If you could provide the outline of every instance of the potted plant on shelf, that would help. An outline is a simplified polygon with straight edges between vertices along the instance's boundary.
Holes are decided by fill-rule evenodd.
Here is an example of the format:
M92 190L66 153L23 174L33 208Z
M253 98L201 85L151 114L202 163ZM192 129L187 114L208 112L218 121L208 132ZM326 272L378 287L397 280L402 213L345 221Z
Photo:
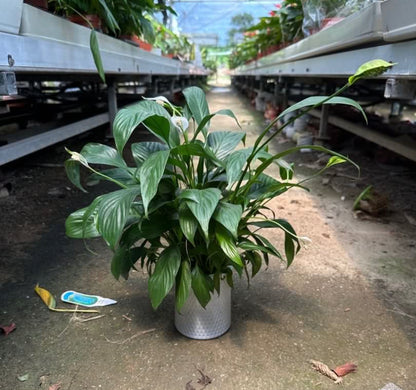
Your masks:
M148 289L152 306L156 309L174 286L176 296L175 325L180 332L192 338L210 338L219 336L229 329L231 316L230 289L233 285L233 275L252 277L274 256L290 265L302 244L289 221L276 217L266 203L294 187L304 188L305 181L293 182L293 167L284 161L284 157L303 148L308 148L328 153L330 157L326 166L314 175L319 174L331 166L346 161L356 165L346 157L320 146L312 145L298 146L273 155L268 152L267 146L276 135L304 113L323 104L348 104L365 113L354 100L336 96L362 77L378 75L393 65L382 60L376 60L362 65L345 86L332 95L307 98L285 110L262 131L252 146L235 149L245 141L245 132L220 131L214 132L209 130L210 119L216 115L225 115L237 121L233 113L226 109L210 114L203 90L192 86L183 91L186 101L185 108L177 107L162 97L147 99L119 111L114 122L115 148L97 143L86 144L80 152L68 151L71 156L65 163L67 174L72 183L84 191L80 177L80 166L87 168L94 178L111 182L116 188L99 196L88 206L69 215L66 221L66 232L69 237L80 238L102 237L114 253L111 263L111 271L116 278L127 278L131 270L137 267L146 268L149 274ZM133 143L130 150L134 165L129 165L124 157L126 144L138 125L144 125L159 141ZM282 232L285 246L281 251L261 233L261 229L276 229ZM290 112L299 112L272 134L268 131ZM96 165L109 167L99 170Z
M87 1L83 0L48 0L54 12L64 16L75 23L80 24L84 26L93 28L100 31L103 29L116 33L119 29L118 23L110 9L108 0L91 0Z

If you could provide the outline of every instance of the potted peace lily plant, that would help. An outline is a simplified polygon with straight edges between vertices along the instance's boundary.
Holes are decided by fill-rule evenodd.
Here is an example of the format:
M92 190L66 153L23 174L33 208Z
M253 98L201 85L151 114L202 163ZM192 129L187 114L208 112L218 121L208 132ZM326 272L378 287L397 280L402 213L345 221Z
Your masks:
M80 177L80 166L87 168L95 179L110 181L116 185L117 189L99 196L88 206L69 215L66 221L66 232L69 237L80 238L102 237L114 253L111 263L111 271L114 276L127 278L131 270L140 267L147 269L149 294L152 306L156 309L174 287L176 296L175 325L181 333L194 338L215 338L228 330L231 318L230 289L233 285L233 275L252 277L274 256L290 265L301 246L300 240L290 223L268 212L267 202L294 187L304 187L293 181L293 167L284 161L284 157L305 147L327 153L330 157L326 166L318 174L333 165L347 161L355 165L348 158L321 146L311 145L294 147L274 155L268 152L267 146L276 135L303 113L323 104L346 104L356 107L365 116L364 110L354 101L337 95L362 77L380 74L393 65L382 60L374 60L361 66L344 87L331 96L310 97L292 106L283 112L262 131L252 146L244 146L245 136L244 131L209 131L210 120L216 115L225 115L238 121L228 108L211 114L203 91L197 87L189 87L183 91L186 101L185 107L177 107L163 97L148 99L118 111L113 127L115 148L97 143L86 144L80 152L68 151L71 156L65 163L68 178L84 192ZM130 152L135 164L129 165L123 157L125 146L138 125L144 125L159 141L132 143ZM279 229L284 238L283 250L279 249L262 234L262 229ZM269 129L279 120L286 117L288 112L299 112L270 135ZM97 165L108 167L98 170Z

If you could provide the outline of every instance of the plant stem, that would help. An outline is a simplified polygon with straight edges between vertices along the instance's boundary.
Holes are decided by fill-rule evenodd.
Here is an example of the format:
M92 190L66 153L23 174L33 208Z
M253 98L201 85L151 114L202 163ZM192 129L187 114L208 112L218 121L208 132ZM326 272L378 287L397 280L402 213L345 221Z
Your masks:
M280 118L280 115L273 120L265 129L260 135L257 139L253 147L253 151L249 156L245 167L240 177L236 187L233 195L232 200L234 200L241 186L243 179L249 168L250 164L253 160L257 152L263 148L286 127L300 117L304 115L314 109L324 104L332 98L337 96L349 87L348 83L342 87L331 95L327 97L323 100L311 106L296 116L293 117L262 143L261 142L267 133L274 125ZM252 183L255 181L261 172L257 172L253 178L249 179L248 184L249 184L243 193L247 191ZM274 158L272 156L269 160Z

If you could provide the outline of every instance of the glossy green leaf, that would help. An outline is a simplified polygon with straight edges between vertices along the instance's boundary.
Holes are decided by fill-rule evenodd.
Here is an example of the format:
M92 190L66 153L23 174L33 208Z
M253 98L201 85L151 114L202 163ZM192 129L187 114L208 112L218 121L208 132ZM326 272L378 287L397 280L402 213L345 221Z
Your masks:
M376 59L367 62L361 65L357 70L354 75L350 76L347 82L351 85L360 79L368 77L375 77L380 75L396 64L394 63L390 63L384 60L380 59Z
M242 216L242 209L241 205L239 205L223 202L219 202L217 207L213 215L213 219L220 223L236 238L237 238L238 227Z
M229 190L232 186L239 178L248 158L252 151L252 148L248 148L244 149L241 149L233 152L227 157L226 162L226 172L228 184L228 188Z
M116 19L112 13L105 0L98 0L102 8L105 10L104 15L107 27L115 34L120 28L118 24Z
M294 111L307 107L318 107L324 104L339 104L348 105L353 107L360 111L367 123L367 118L365 113L363 109L357 102L352 99L343 97L333 97L328 100L329 96L314 96L306 98L295 104L294 104L285 110L280 114L279 114L278 118L283 118L287 114Z
M148 159L150 155L156 152L169 149L168 145L158 142L141 142L139 143L135 143L131 145L132 154L137 166L141 166L142 163Z
M124 160L119 154L116 149L109 146L97 143L87 143L82 149L80 153L85 157L89 164L96 164L109 165L121 168L126 168L127 166Z
M72 159L69 159L65 161L65 169L68 179L79 189L84 192L87 192L83 187L81 183L80 174L80 164L79 162Z
M101 56L98 42L97 35L94 29L91 29L90 38L90 48L96 68L102 81L105 83L106 82L104 69Z
M169 144L170 122L170 115L163 107L154 101L150 101L146 100L119 110L113 122L113 133L116 147L120 154L121 154L134 129L147 119L153 116L156 118L151 122L146 122L150 131L165 143Z
M245 137L245 133L241 132L216 131L208 134L207 143L218 159L222 160L226 158L238 145Z
M373 188L373 186L371 185L369 185L361 192L355 200L353 204L353 210L357 210L359 208L360 202L361 200L365 199L370 195Z
M183 92L188 108L191 113L197 124L199 124L203 121L204 117L208 116L210 114L204 91L198 87L193 86L184 89Z
M182 261L176 280L176 287L175 296L176 306L176 310L180 312L181 309L188 298L190 292L192 281L192 276L190 268L188 261Z
M334 165L344 163L347 161L345 159L338 156L331 156L326 165L326 168L328 168Z
M171 215L165 215L162 213L149 213L149 219L142 219L140 226L140 230L144 238L149 239L154 239L159 237L165 232L172 228L175 224L174 220L172 220Z
M207 131L206 127L209 122L214 116L219 115L224 115L234 119L238 126L241 128L241 126L238 121L238 120L232 111L228 109L224 109L216 112L212 114L206 116L202 119L197 128L194 135L194 139L202 130L202 134L203 132L205 139L207 136Z
M239 253L237 247L231 234L221 225L216 225L215 232L216 237L219 244L222 250L227 257L232 261L239 266L244 267Z
M200 269L198 265L196 265L192 272L192 280L191 285L194 293L202 307L206 307L211 298L210 293L210 285L207 277Z
M253 277L260 271L262 263L262 259L260 255L256 252L250 252L248 253L247 254L247 258L251 264L252 266L252 273L251 277Z
M240 242L238 245L239 248L245 251L259 251L274 255L276 253L275 252L271 250L266 246L254 244L254 243L248 240L247 240Z
M118 280L121 276L127 280L130 271L138 259L146 254L146 249L142 247L138 247L129 249L123 246L117 249L114 254L111 263L111 272L114 277Z
M208 240L208 235L209 223L212 216L221 197L221 190L214 188L209 188L200 190L195 189L187 190L186 192L188 195L193 197L193 200L186 200L187 205L197 220L202 229L206 239Z
M266 160L256 168L256 177L253 177L252 180L257 180L258 176L262 174L262 172L276 160L301 150L304 148L306 148L326 153L330 155L339 157L339 158L343 159L351 164L359 170L359 166L350 159L338 153L319 145L307 145L303 146L296 146L285 150L277 154Z
M280 224L282 228L285 232L285 252L287 264L287 267L289 267L293 261L295 254L299 251L300 247L300 243L293 228L290 223L282 219L278 219L280 220L276 220ZM295 246L296 243L296 248Z
M159 257L154 270L148 281L148 287L151 303L154 309L157 309L160 304L172 288L175 282L175 279L181 264L181 256L179 248L176 246L170 246L163 251Z
M172 146L176 146L180 143L180 139L178 129L173 124L170 116L163 115L166 113L166 110L160 112L162 115L154 115L149 117L145 119L144 124L148 130L161 140L165 141L168 145Z
M194 216L188 207L184 202L179 208L179 222L181 229L183 233L187 239L189 241L195 246L194 238L198 227L198 223Z
M270 253L282 260L284 260L283 259L280 253L270 241L266 238L265 237L258 234L252 234L253 237L259 245L260 241L262 245L268 249L269 253Z
M89 238L101 236L96 227L96 213L88 218L84 222L84 216L87 208L83 208L72 213L68 216L65 222L66 234L68 237L75 238Z
M138 184L134 177L135 176L136 168L126 167L128 168L115 168L100 170L100 173L121 183L127 186L132 186L130 185ZM88 177L87 181L87 185L91 186L96 184L100 181L105 180L109 180L104 177L98 174L94 173Z
M137 186L120 190L103 195L97 211L98 215L97 224L97 229L105 240L114 251L116 247L119 239L125 226L126 220L129 214L130 209L134 200L140 193L140 188Z
M165 168L168 160L170 151L168 150L166 151L159 151L152 154L148 158L142 165L139 172L139 176L143 206L145 211L145 215L148 216L148 208L150 202L156 194L159 183L164 173Z
M281 186L281 183L276 180L272 177L268 175L264 174L260 174L258 178L257 179L256 183L252 184L246 196L250 199L256 199L262 196L266 193L273 190L276 186Z

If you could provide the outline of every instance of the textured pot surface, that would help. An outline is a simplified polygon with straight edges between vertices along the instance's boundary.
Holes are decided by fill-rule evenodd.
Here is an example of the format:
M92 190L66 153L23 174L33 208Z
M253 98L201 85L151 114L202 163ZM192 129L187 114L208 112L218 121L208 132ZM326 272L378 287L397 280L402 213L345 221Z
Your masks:
M219 296L215 290L211 295L211 299L205 309L202 307L194 294L192 290L187 300L180 311L175 310L175 327L183 335L193 339L210 339L218 337L225 333L230 328L231 322L231 289L225 281L221 281L220 294Z

